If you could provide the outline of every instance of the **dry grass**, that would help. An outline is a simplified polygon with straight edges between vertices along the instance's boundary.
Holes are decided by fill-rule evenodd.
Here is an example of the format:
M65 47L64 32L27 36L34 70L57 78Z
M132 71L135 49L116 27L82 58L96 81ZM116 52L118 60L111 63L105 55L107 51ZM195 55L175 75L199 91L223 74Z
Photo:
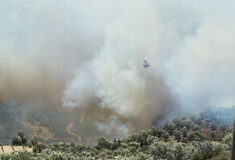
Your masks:
M82 140L82 137L79 135L71 131L72 127L73 129L74 123L71 123L67 125L69 126L66 127L66 129L68 133L69 134L74 136L77 137L79 142L83 141Z
M24 151L25 150L29 152L32 152L34 150L32 148L20 146L14 146L14 150L17 152L18 151ZM12 146L3 146L4 152L5 153L9 153L13 152ZM3 153L1 147L0 148L0 154Z
M27 122L25 122L25 126L29 128L31 133L30 132L30 137L35 137L43 139L44 141L48 141L48 140L53 138L54 136L49 130L48 128L41 126L32 125L31 123Z

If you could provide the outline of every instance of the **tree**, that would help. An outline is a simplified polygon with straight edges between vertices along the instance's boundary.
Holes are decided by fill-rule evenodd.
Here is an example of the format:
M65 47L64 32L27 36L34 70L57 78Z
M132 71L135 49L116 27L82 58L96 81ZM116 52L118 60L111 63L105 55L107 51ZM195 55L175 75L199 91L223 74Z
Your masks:
M42 143L43 144L38 144L33 147L33 152L41 153L42 150L48 147L46 145Z
M147 144L150 145L155 141L153 140L158 140L158 138L151 135L147 138Z
M2 152L3 154L4 152L3 144L1 142L0 144Z
M196 124L201 125L202 123L201 119L202 121L202 117L200 116L198 116L194 115L196 116L191 116L191 120Z
M210 133L211 137L214 138L215 136L216 135L214 131L213 131L211 132Z
M210 122L209 125L210 127L214 132L217 128L217 126L215 122Z
M162 135L162 137L165 141L166 140L169 138L169 133L166 131L164 131Z
M135 159L140 160L146 160L152 158L151 155L145 154L141 152L140 152L136 155Z
M147 145L147 143L148 133L145 131L140 131L138 134L138 140L140 144L140 147L144 146L142 145Z
M192 127L193 131L198 131L199 127L197 124L193 124Z
M98 149L111 149L111 143L108 141L103 137L99 137L97 143L97 145L95 147Z
M172 135L174 130L175 130L176 126L175 124L171 122L167 122L163 128L171 135ZM177 123L177 122L176 121L176 123Z
M227 133L224 137L223 139L222 137L222 142L223 144L227 144L230 148L231 150L232 146L232 133Z
M193 141L200 141L202 139L195 134L196 133L191 133L190 135L189 133L188 140Z
M234 160L235 158L235 119L234 122L234 127L233 131L234 129L233 134L233 141L231 155L232 153L231 160Z
M12 138L11 143L12 146L18 146L22 144L21 138L18 136L16 136Z
M192 124L192 123L191 119L184 115L179 118L174 119L173 122L176 126L178 128L183 128L184 126L188 128L186 129L190 129Z
M117 142L112 142L114 143L111 143L110 149L113 150L117 149L118 147L118 146Z
M16 146L23 145L23 146L27 144L27 142L28 136L24 133L22 131L18 131L18 136L13 137L11 141L11 145Z
M182 131L183 137L187 137L187 128L185 127L183 127L181 131Z
M36 137L35 137L32 139L31 140L32 147L33 146L38 144L38 142Z
M166 159L167 157L167 153L169 150L169 146L168 148L167 143L159 141L155 141L150 147L149 149L150 149L151 156L152 154L154 157L154 159Z
M181 139L181 135L180 131L176 130L173 132L173 133L175 137L175 139L179 142Z
M182 147L181 143L179 143L176 145L175 154L175 158L178 160L182 160L183 156L184 158L185 152L183 146Z
M18 135L21 139L21 141L22 145L26 145L27 144L27 140L28 138L26 134L21 131L18 131Z

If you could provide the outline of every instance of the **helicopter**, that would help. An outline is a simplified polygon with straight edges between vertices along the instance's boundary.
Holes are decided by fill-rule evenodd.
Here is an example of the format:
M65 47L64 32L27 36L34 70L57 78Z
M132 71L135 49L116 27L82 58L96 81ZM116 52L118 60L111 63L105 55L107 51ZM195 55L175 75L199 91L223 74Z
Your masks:
M147 61L148 60L144 59L143 65L146 69L147 68L151 66Z
M155 72L156 72L156 70L152 68L150 64L149 63L146 58L144 58L143 65L145 69L149 69Z

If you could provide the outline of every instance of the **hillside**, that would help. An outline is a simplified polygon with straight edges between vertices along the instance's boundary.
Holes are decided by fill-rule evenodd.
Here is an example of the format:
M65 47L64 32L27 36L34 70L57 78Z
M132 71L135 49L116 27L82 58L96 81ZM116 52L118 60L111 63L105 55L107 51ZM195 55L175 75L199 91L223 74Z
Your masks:
M94 144L98 137L103 135L111 139L120 136L114 133L110 134L100 132L97 128L97 123L104 122L107 118L96 112L86 115L86 113L74 110L52 110L28 106L18 106L7 104L3 104L5 105L0 105L0 140L3 144L8 145L10 144L11 138L17 134L18 130L22 130L30 137L37 137L39 141L44 143L59 142L69 142L82 143L88 145L94 145Z
M59 142L72 142L85 144L91 146L95 144L99 136L104 136L110 140L115 138L124 137L113 131L110 133L97 130L97 123L106 121L108 117L103 117L95 111L92 115L88 115L84 112L64 110L60 111L50 110L45 110L45 109L27 106L17 106L6 104L0 106L0 139L3 144L8 145L10 144L11 138L17 134L18 130L22 130L31 137L37 137L39 141L44 143ZM179 131L182 137L180 141L185 141L186 134L192 137L194 133L199 134L199 137L203 140L219 140L230 130L229 126L232 126L233 116L235 113L235 107L227 108L220 108L216 109L211 107L196 115L181 116L175 119L171 122L167 122L163 127L169 134L169 139L174 140L173 132ZM186 129L188 133L184 133Z
M220 124L218 115L216 119L204 114L206 113L210 115L215 112L216 114L218 110L208 110L200 113L200 115L189 116L183 115L168 122L160 128L153 127L153 128L146 130L142 130L136 133L131 134L125 138L117 138L111 141L110 141L103 137L98 138L96 145L92 147L89 147L80 143L76 145L73 143L49 143L51 144L35 143L33 146L33 151L37 154L33 154L29 152L19 152L18 154L26 159L31 159L38 158L44 159L48 158L53 160L56 159L105 159L148 160L159 159L176 160L202 160L207 159L216 160L229 160L232 143L232 126L227 125L223 120ZM78 136L78 135L72 132L71 129L75 123L70 123L67 129L71 135ZM2 154L1 157L16 157L16 154L10 153L12 154ZM231 112L235 108L230 108ZM227 112L231 115L233 113ZM220 114L221 116L226 114Z

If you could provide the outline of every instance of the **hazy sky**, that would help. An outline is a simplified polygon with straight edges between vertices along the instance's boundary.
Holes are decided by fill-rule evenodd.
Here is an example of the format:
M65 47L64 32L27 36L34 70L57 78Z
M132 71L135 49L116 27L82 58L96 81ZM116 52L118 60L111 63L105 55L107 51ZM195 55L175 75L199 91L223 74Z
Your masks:
M150 126L165 115L176 109L189 110L202 108L208 105L225 106L235 105L235 52L235 9L235 2L231 0L224 1L216 0L160 0L45 0L0 0L0 94L2 102L10 101L15 102L32 103L36 106L73 108L78 106L82 110L88 110L93 107L110 109L114 111L110 116L111 121L110 125L116 124L119 119L123 119L131 126ZM154 70L144 69L142 63L145 56ZM98 128L105 128L103 124Z

